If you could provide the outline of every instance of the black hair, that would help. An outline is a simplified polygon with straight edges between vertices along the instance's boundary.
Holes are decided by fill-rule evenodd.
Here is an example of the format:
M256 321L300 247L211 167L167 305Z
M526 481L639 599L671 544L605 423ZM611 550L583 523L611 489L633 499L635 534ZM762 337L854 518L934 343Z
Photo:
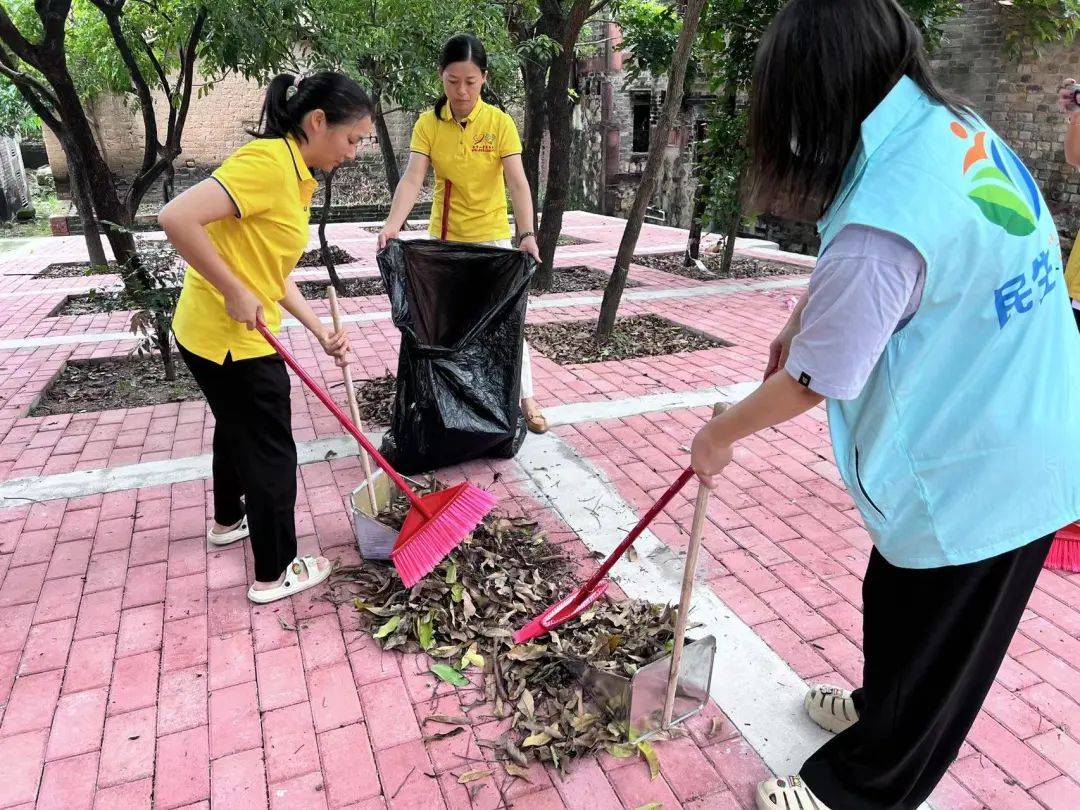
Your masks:
M944 91L933 78L920 31L896 0L790 0L779 12L764 35L757 54L751 94L749 143L751 171L747 202L753 209L800 220L817 220L827 210L839 192L845 170L860 141L862 123L904 75L910 78L932 99L965 120L973 115L968 104Z
M450 37L443 45L439 60L439 69L440 73L446 70L450 65L461 62L471 62L485 74L488 70L488 57L485 47L477 37L471 34L463 33ZM504 109L502 102L486 82L481 91L481 97L486 101ZM444 93L434 104L434 111L437 118L441 118L442 112L448 100Z
M312 110L322 109L330 126L347 121L369 117L374 109L371 99L359 84L345 75L334 72L321 72L304 77L298 81L296 76L287 73L276 76L266 90L258 128L248 133L258 138L280 138L290 134L300 141L307 140L301 125L305 115Z

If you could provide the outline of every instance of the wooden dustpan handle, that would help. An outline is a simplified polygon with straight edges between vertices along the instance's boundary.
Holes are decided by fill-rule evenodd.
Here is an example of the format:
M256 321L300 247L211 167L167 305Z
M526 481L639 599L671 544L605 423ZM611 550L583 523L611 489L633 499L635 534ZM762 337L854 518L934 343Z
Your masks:
M346 391L350 414L354 424L359 431L364 431L359 411L351 373L351 367L347 365L342 368L342 373ZM367 453L361 444L360 449L361 462L366 481L373 517L377 517L378 509L370 459ZM341 330L341 321L339 305L335 288L331 285L327 287L327 296L330 306L334 329L336 333Z
M699 483L699 488L696 500L690 539L688 548L676 621L674 640L663 715L662 728L670 727L673 713L685 636L699 554L711 491ZM713 417L720 415L728 407L723 402L714 406Z

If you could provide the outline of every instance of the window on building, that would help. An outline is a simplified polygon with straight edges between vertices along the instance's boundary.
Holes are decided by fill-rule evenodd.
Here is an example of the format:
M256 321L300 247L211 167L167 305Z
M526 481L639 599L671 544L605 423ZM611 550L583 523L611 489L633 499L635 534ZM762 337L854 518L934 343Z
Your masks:
M651 93L633 93L632 98L632 151L636 153L644 153L649 151L651 127Z

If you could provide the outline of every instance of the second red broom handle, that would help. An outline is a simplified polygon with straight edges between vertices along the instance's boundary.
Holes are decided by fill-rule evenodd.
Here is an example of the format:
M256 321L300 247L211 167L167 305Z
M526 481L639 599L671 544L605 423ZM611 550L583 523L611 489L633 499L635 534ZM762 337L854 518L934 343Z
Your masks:
M677 493L681 490L694 474L692 467L687 467L676 480L641 519L621 543L608 557L593 576L581 588L579 592L586 595L597 586L627 549L635 541L661 510L667 506Z
M259 331L286 363L331 412L355 439L363 447L409 499L413 506L417 509L429 520L432 516L409 486L403 477L399 475L361 431L354 425L349 417L300 365L293 356L270 331L262 321L257 321L257 327Z

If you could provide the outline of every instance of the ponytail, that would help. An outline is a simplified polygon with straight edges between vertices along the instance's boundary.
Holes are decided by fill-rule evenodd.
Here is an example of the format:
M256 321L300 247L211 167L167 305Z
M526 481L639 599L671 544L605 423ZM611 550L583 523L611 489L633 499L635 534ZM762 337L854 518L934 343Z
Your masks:
M322 72L299 78L291 74L280 74L271 81L266 91L257 129L247 131L256 138L280 138L291 135L299 141L307 140L301 124L308 112L319 108L323 111L330 126L371 116L374 104L360 85L343 74L332 72Z

